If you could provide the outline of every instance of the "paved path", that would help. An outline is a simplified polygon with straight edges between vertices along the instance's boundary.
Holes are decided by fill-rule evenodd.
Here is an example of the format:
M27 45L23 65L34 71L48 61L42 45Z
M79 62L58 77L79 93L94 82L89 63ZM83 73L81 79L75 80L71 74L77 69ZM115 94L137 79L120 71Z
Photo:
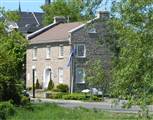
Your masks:
M105 102L85 102L81 101L69 100L59 100L47 99L31 98L31 101L37 103L55 103L60 106L68 108L83 107L89 109L99 109L109 111L115 112L130 113L138 113L140 111L140 107L138 106L132 106L131 108L127 109L122 108L122 104L119 104L121 103L114 105L116 104L113 104ZM148 106L150 112L153 112L153 106Z

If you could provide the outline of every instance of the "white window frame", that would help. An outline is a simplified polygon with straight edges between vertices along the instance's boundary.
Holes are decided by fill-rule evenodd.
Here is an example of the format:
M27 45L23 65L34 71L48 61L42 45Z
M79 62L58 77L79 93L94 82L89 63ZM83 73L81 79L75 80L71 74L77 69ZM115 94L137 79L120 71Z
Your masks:
M77 44L75 45L76 51L76 57L81 58L85 58L86 56L86 48L85 44ZM84 46L84 55L83 56L79 56L78 53L78 47L80 46Z
M38 50L37 47L33 47L32 52L32 59L35 60L37 59L37 54Z
M85 82L85 69L81 67L77 67L75 73L76 78L75 76L76 80L75 82L78 84L84 84ZM80 69L84 70L83 71L83 78L82 82L79 82L77 79L77 71Z
M63 58L64 56L64 48L63 44L60 44L59 47L59 58ZM62 52L62 50L63 50L63 51Z
M64 81L64 69L61 67L59 67L58 70L58 81L61 85ZM59 75L61 75L60 71L61 73L62 71L62 77Z
M50 59L51 57L51 46L46 46L46 59Z

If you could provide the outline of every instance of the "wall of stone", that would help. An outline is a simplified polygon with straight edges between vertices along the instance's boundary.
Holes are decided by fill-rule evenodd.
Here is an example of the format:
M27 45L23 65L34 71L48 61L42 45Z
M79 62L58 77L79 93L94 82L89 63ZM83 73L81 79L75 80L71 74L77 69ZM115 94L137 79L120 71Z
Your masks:
M92 59L96 60L97 59L101 59L102 61L105 73L105 80L106 78L109 82L111 79L111 60L113 55L110 50L106 44L106 38L107 34L109 31L109 29L106 24L107 20L99 19L93 22L94 23L89 24L83 28L80 28L82 29L76 31L71 34L71 41L73 46L72 46L73 48L75 44L82 43L86 45L86 58L74 58L74 68L77 68L75 67L80 66L85 67L87 61ZM76 83L74 78L74 91L80 91L81 89L85 89L87 87L86 84L76 84ZM97 33L89 33L87 32L93 28L95 28ZM100 40L103 44L101 44L99 42ZM75 76L75 69L73 75Z

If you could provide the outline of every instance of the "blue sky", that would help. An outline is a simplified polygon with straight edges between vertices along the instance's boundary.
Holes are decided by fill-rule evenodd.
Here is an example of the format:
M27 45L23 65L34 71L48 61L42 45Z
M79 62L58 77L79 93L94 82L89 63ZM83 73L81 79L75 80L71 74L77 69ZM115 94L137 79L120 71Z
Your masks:
M42 12L41 8L39 7L45 3L45 0L20 0L21 10L24 11L31 11L35 12L33 11ZM0 0L0 5L2 8L2 6L6 8L4 9L14 10L18 10L19 6L19 0Z
M20 1L21 9L23 11L28 11L37 12L35 11L39 12L43 12L42 11L40 7L41 6L45 3L45 0L5 0L0 0L0 5L1 7L5 7L5 9L14 10L18 10L19 6L19 1ZM107 5L107 9L109 10L110 6L110 1L112 0L104 0L105 3L105 1L109 1ZM104 10L104 3L103 3L99 9L98 11L100 10Z

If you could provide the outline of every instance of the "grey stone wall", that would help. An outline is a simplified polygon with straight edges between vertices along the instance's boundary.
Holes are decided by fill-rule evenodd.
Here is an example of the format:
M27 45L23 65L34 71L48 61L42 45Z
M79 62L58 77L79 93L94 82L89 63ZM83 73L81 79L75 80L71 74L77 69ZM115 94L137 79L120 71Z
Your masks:
M96 60L97 59L101 59L102 61L105 73L105 79L109 81L111 80L111 63L112 55L113 55L110 50L106 44L106 37L109 30L107 25L106 23L108 19L98 19L92 23L72 33L71 36L72 47L74 47L75 44L82 43L86 45L86 58L75 58L73 59L74 65L74 69L78 66L85 67L87 61L92 59ZM79 91L86 88L87 87L86 84L76 84L75 80L74 78L74 91ZM88 33L88 32L91 28L95 28L97 33ZM75 79L75 71L75 69L73 73ZM99 42L100 40L103 44L101 44Z

